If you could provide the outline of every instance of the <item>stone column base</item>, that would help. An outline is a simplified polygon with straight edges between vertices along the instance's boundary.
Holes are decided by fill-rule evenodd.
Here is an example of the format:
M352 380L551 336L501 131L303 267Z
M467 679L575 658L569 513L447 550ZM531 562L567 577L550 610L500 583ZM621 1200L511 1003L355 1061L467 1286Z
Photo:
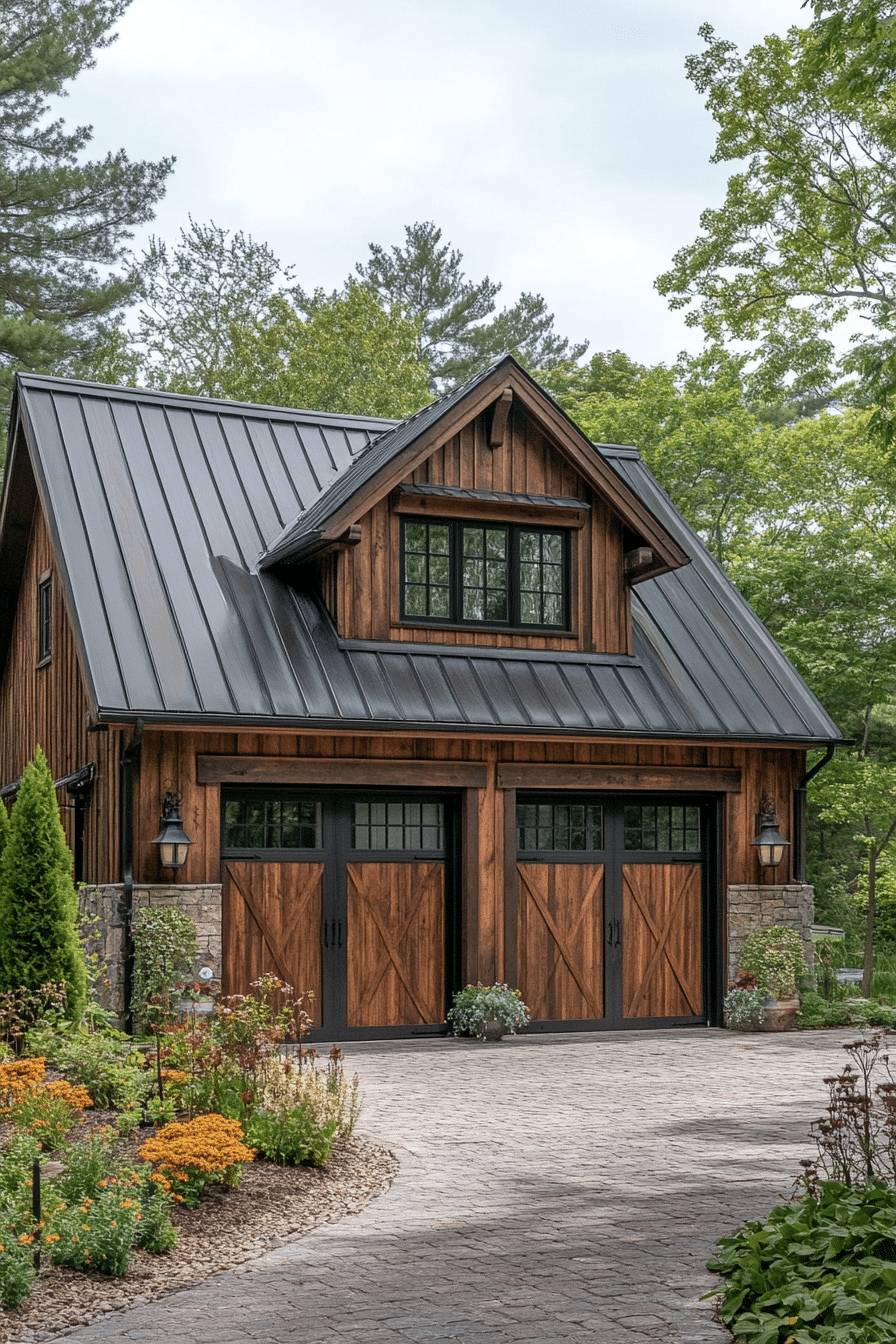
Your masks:
M730 885L727 891L727 918L728 946L727 979L729 983L735 978L743 945L748 935L758 928L769 925L781 925L797 930L803 941L807 970L811 973L814 969L814 956L811 929L814 912L814 887L804 884L789 884L780 886L764 885Z
M220 991L222 967L222 888L220 884L192 885L156 884L134 884L133 903L135 912L141 908L161 908L172 904L193 919L197 935L197 956L193 971L195 977L204 966L212 968L213 978L208 984L213 993ZM95 887L82 887L79 892L80 913L94 922L87 944L87 953L97 953L105 967L105 983L99 986L100 1002L122 1021L124 1009L124 967L123 963L124 925L122 906L124 888L120 883Z

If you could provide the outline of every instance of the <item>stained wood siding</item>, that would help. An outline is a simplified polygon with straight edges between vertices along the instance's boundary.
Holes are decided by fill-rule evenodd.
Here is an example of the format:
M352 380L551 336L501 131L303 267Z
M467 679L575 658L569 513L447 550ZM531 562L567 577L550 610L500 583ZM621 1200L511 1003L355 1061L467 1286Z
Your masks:
M233 733L165 732L148 728L144 737L135 798L135 879L146 882L164 880L152 838L157 834L161 801L167 787L182 791L184 826L195 842L179 879L185 883L221 882L220 835L220 786L196 782L196 759L198 755L268 756L275 760L333 762L332 782L339 782L339 761L476 762L486 767L486 787L467 789L464 806L463 889L464 976L474 981L504 978L506 936L515 943L516 923L507 936L505 914L516 908L518 878L514 843L514 790L498 788L498 767L520 764L632 766L649 771L665 768L687 769L689 791L696 787L692 772L702 769L741 773L742 791L725 793L722 814L722 892L728 884L759 882L760 874L750 842L755 836L760 800L766 793L775 799L782 833L793 838L792 793L805 769L805 751L793 749L634 743L392 737ZM785 883L792 878L791 849L782 866L769 880Z
M98 766L95 788L86 809L84 842L85 880L93 883L119 879L118 849L119 733L117 729L87 734L84 718L90 707L81 672L71 626L44 516L39 506L35 510L9 655L0 686L0 785L18 780L37 743L44 749L54 779L65 777L92 761ZM51 660L38 668L38 582L48 570L52 581ZM69 845L73 847L74 806L63 789L57 795Z
M628 593L623 575L621 522L600 497L596 496L540 430L518 407L511 414L503 448L490 449L487 442L488 415L479 415L415 471L407 483L580 499L591 507L583 527L570 529L572 635L515 634L402 623L400 612L400 522L389 497L381 501L361 520L362 542L331 557L321 567L321 593L342 635L348 638L458 644L476 647L505 647L630 653L631 639Z

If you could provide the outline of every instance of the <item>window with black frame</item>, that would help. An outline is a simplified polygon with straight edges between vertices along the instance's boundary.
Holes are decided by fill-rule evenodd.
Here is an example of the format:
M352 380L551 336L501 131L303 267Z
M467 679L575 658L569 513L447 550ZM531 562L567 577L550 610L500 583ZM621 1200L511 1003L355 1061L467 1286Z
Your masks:
M46 574L41 577L38 587L38 611L37 615L38 631L38 641L37 660L39 664L47 662L51 659L52 653L52 581L50 575Z
M512 523L477 523L460 520L426 520L407 518L402 520L402 615L404 619L453 624L474 624L567 631L570 621L569 530L531 527Z

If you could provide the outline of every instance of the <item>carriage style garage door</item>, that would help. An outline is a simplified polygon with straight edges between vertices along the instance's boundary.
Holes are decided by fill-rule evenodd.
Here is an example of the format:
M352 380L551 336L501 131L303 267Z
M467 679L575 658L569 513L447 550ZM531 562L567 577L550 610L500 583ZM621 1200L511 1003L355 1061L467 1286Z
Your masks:
M224 929L224 993L243 993L264 971L276 974L300 992L314 990L313 1021L327 1033L350 1037L425 1034L442 1030L449 994L459 975L459 927L453 880L454 810L450 798L437 795L350 794L259 789L224 792L222 802Z
M699 802L676 798L517 795L517 869L516 954L519 988L542 1030L561 1023L611 1027L685 1024L706 1019L706 862L710 809Z

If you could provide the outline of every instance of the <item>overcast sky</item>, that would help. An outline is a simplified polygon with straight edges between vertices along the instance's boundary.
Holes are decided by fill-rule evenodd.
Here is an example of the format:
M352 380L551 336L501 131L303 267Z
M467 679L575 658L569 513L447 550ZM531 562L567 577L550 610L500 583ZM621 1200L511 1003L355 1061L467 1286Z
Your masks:
M271 245L305 288L338 286L372 243L400 243L406 223L432 218L463 255L467 275L504 282L501 299L511 303L522 289L543 293L564 336L590 340L591 350L620 348L641 361L667 360L700 341L652 289L676 249L696 236L700 210L721 200L728 171L710 164L715 126L684 74L684 57L704 45L696 32L704 21L742 47L809 17L794 0L448 0L133 0L113 45L72 86L62 109L67 121L94 124L94 152L124 147L133 159L177 155L177 166L151 231L172 242L189 217L248 232Z

